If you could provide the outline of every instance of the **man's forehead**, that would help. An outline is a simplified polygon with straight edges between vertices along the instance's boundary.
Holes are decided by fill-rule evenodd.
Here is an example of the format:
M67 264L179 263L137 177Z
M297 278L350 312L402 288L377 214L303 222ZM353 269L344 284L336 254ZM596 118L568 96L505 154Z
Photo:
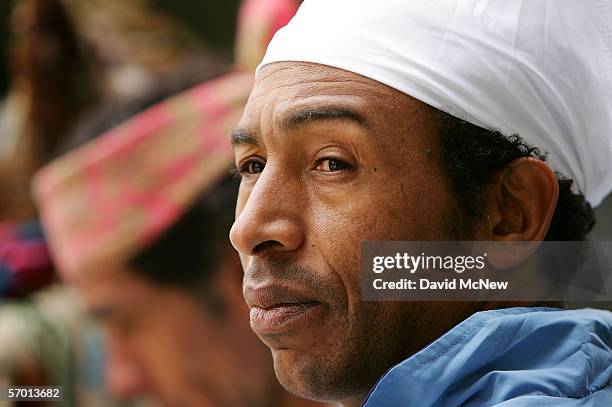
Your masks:
M261 69L246 107L244 116L238 128L243 129L257 127L262 114L266 111L268 119L280 121L297 112L313 109L352 111L364 118L364 122L376 123L377 119L384 120L390 119L396 121L402 118L396 114L386 115L400 111L404 119L412 114L422 115L424 111L429 109L425 104L384 84L352 72L319 64L296 62L278 62L266 66Z
M303 96L325 92L331 95L356 94L366 91L373 96L381 94L400 96L401 93L377 81L349 71L320 64L299 62L278 62L262 67L254 85L254 95L259 97L259 92L275 91L279 94L291 95L291 88L297 88Z

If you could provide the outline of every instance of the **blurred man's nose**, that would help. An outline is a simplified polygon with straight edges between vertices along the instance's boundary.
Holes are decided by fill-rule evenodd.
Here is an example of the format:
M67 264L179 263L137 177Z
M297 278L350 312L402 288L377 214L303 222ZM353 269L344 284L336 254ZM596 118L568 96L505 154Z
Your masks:
M234 247L243 255L252 256L261 255L270 251L294 251L301 247L305 240L303 220L303 212L305 208L305 204L299 180L284 177L272 167L267 166L256 181L245 203L243 195L239 197L239 208L236 220L230 231L230 239Z
M124 400L147 394L150 390L144 370L138 363L126 357L115 354L111 351L107 357L106 364L106 382L109 389L112 394L119 399Z

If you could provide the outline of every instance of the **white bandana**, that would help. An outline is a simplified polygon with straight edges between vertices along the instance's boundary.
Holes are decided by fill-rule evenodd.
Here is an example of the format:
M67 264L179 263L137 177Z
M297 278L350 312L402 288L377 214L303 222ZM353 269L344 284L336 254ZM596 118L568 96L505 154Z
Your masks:
M323 64L360 74L390 86L450 114L487 129L498 130L505 135L519 134L530 144L549 153L549 161L552 168L573 179L592 205L598 205L612 189L612 0L305 0L294 19L276 34L261 65L282 61L299 61Z

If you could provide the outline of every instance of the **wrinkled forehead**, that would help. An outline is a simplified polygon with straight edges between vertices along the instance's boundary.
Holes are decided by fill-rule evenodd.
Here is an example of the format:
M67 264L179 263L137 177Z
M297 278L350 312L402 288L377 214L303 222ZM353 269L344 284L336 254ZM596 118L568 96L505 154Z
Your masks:
M242 127L255 125L254 119L265 120L274 120L282 117L297 109L308 108L345 107L356 110L368 119L372 124L388 122L399 123L407 120L420 121L425 117L429 118L433 108L410 96L377 81L349 71L315 63L291 62L277 62L265 66L260 70L249 99L240 126Z
M401 93L377 81L353 72L321 64L301 62L278 62L264 66L259 72L256 79L255 88L262 88L266 89L286 87L304 86L313 90L316 85L333 93L341 94L347 92L349 93L363 91L371 91L374 95L383 94L390 95L396 93L401 96Z

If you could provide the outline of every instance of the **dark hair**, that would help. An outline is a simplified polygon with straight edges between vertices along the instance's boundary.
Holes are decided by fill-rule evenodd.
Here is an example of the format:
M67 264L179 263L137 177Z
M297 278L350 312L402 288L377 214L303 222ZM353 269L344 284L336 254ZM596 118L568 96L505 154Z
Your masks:
M206 288L215 271L220 265L223 254L232 249L229 245L229 231L234 219L235 204L239 182L229 174L211 188L206 190L175 224L168 229L154 242L132 258L129 264L136 274L158 284L181 288L203 297L210 292Z
M443 167L451 182L451 186L459 201L460 211L466 216L466 221L460 224L468 228L461 234L471 236L484 216L484 198L482 192L484 187L494 172L502 169L514 160L523 157L533 157L546 162L546 153L528 144L518 135L504 137L501 133L484 129L438 110L440 122L441 158ZM583 194L573 190L573 181L557 173L559 192L558 202L545 240L556 241L578 241L585 240L587 234L595 224L593 211Z

